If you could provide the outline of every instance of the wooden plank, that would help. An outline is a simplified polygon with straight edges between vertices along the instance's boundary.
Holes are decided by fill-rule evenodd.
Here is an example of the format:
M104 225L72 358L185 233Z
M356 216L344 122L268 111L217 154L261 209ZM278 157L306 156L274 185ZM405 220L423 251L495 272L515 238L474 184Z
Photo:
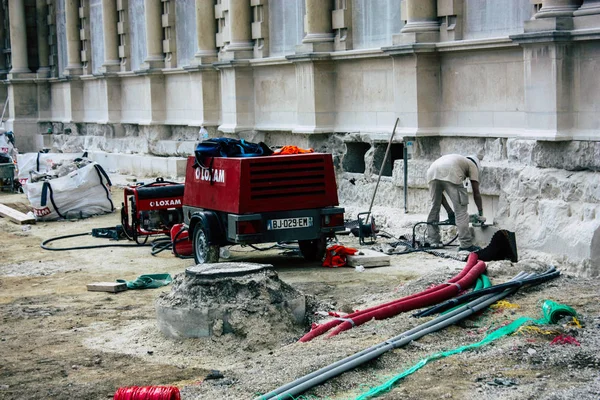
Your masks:
M34 217L31 217L19 211L13 209L3 204L0 204L0 216L7 218L16 223L21 224L35 224L36 221Z
M127 286L126 283L110 282L96 282L87 284L87 291L95 291L108 292L115 293L127 290Z
M352 255L347 255L347 265L351 267L355 267L361 265L366 268L371 267L390 266L390 256L373 250L367 249L360 249L358 254Z

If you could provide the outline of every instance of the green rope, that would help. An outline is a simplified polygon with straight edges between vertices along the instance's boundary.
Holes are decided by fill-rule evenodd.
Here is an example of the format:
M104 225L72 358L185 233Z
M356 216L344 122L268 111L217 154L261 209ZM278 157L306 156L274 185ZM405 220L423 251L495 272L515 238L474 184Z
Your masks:
M527 317L521 317L511 323L492 332L479 342L459 347L459 348L433 354L419 361L413 366L379 386L373 388L367 392L360 395L356 400L365 400L382 394L390 391L397 382L420 369L430 362L469 350L480 347L500 338L511 334L518 330L521 326L527 323L531 323L537 325L543 325L555 323L561 318L565 316L576 316L575 310L567 305L560 304L550 300L545 300L542 305L542 318L537 320Z

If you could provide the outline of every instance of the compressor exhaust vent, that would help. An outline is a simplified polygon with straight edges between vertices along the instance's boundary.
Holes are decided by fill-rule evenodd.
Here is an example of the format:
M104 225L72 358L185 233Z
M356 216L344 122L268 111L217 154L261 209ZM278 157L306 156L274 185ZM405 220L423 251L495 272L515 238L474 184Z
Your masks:
M264 161L251 163L249 170L250 180L250 195L252 200L274 200L281 199L288 202L291 197L322 196L326 193L326 166L323 158L316 158L300 160L286 157L279 157Z

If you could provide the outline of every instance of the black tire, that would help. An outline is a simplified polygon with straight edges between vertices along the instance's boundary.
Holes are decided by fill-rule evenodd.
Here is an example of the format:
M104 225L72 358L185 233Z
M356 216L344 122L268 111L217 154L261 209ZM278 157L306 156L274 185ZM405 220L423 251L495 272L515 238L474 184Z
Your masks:
M308 240L300 240L298 241L300 252L306 261L321 261L325 255L327 240L324 236L318 239Z
M213 263L217 263L219 260L219 252L220 248L219 245L212 245L208 243L208 236L205 228L202 223L198 223L194 229L193 240L193 253L196 264Z

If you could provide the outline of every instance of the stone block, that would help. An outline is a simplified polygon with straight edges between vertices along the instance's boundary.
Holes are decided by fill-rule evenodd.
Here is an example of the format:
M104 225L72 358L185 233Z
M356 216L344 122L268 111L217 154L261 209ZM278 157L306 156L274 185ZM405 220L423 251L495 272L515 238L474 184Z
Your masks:
M366 268L369 267L374 267L389 266L391 257L389 255L378 252L373 250L367 249L360 249L358 254L352 255L347 255L347 265L351 267L355 267L361 265Z

